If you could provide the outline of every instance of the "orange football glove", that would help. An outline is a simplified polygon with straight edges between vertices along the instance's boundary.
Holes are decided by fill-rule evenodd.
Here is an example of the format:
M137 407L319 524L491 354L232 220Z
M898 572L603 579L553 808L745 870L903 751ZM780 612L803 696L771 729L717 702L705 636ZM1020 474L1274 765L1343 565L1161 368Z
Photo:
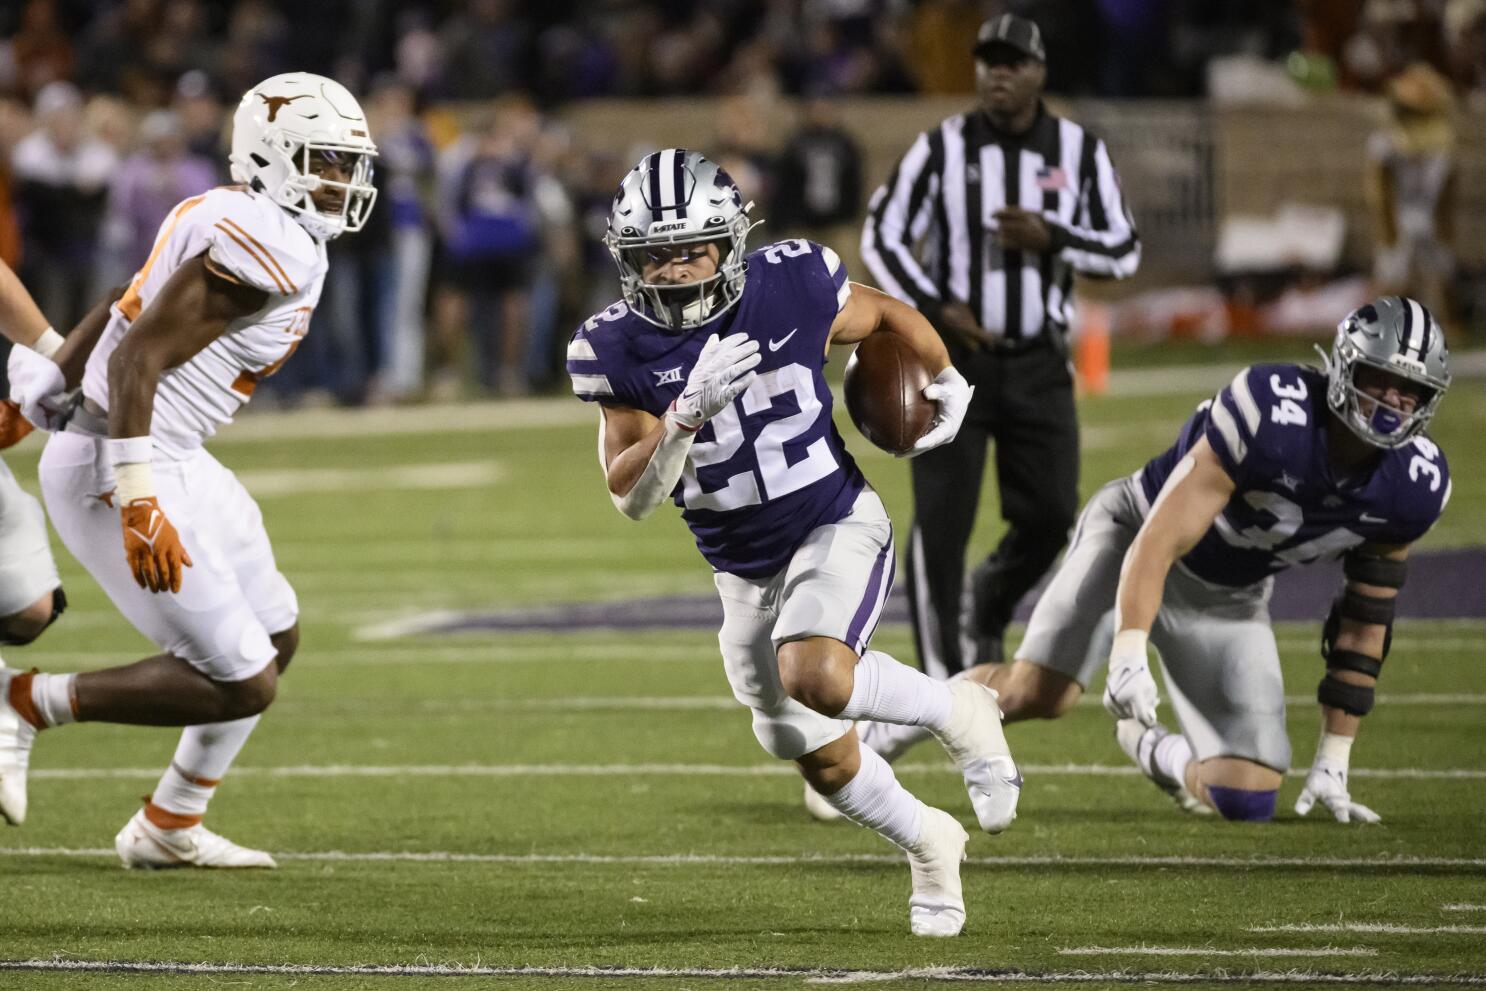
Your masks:
M34 427L21 413L18 404L8 399L0 403L0 449L5 449L13 446L33 431Z
M192 566L192 561L181 541L177 531L164 514L155 496L134 500L120 510L127 561L137 583L142 587L156 593L168 590L174 593L180 591L183 577L183 568Z

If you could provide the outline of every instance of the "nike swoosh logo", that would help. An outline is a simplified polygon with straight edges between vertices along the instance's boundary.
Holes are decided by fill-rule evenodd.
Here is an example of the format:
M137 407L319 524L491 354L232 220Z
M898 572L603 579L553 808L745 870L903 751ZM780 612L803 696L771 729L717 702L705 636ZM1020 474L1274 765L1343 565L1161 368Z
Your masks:
M795 328L788 334L777 341L770 339L768 343L769 349L772 352L776 351L791 339L799 328Z
M1363 512L1359 517L1360 522L1366 523L1379 524L1386 523L1388 522L1386 518L1379 518Z

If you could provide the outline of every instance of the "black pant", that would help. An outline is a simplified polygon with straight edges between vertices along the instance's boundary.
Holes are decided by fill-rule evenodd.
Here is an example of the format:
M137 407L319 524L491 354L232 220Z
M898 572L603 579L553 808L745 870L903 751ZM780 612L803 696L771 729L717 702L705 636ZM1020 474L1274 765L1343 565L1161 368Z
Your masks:
M978 662L1000 658L972 656L976 638L999 638L1020 598L1038 582L1062 549L1076 517L1079 458L1078 431L1071 373L1063 349L1048 341L1025 350L968 352L951 345L952 362L976 389L964 422L954 442L914 458L910 463L915 504L914 521L905 566L919 661L925 671L942 679ZM1009 525L997 548L976 571L978 609L973 610L965 588L965 557L979 502L988 442L993 440L1002 516ZM971 629L961 631L969 615Z

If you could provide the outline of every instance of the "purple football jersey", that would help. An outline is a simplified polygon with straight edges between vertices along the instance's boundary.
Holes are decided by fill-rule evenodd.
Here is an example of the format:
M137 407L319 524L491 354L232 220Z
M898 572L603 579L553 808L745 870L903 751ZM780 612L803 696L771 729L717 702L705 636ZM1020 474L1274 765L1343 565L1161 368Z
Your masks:
M708 336L743 333L759 341L761 358L755 382L729 406L701 427L674 495L703 555L715 569L748 578L763 578L779 572L813 529L842 520L866 484L832 422L832 394L823 375L829 328L850 294L845 269L835 251L809 241L793 239L748 254L745 286L738 303L719 317L689 332L669 333L638 317L621 301L582 324L569 343L567 366L575 393L583 400L626 406L661 417L681 392Z
M1361 543L1406 544L1419 539L1439 518L1449 498L1450 482L1445 456L1434 442L1421 436L1394 450L1380 450L1372 466L1345 480L1334 479L1329 463L1326 424L1332 413L1326 401L1327 379L1323 373L1307 366L1276 364L1246 368L1213 400L1203 403L1182 429L1175 445L1145 465L1139 479L1147 505L1153 502L1178 461L1204 435L1237 489L1208 532L1181 561L1196 576L1219 585L1246 586L1291 566L1334 557Z

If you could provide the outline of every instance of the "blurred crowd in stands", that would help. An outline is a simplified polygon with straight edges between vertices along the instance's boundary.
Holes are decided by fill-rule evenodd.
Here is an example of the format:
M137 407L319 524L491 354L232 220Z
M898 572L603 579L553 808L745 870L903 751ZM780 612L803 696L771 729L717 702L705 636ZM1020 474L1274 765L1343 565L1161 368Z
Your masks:
M1429 61L1462 92L1486 84L1486 0L647 0L11 0L0 4L0 257L17 266L53 322L67 328L108 288L125 281L147 256L160 221L173 203L226 180L224 125L239 93L271 73L302 68L334 76L362 95L381 154L377 167L381 198L367 230L332 244L332 273L306 345L272 384L290 401L318 395L339 402L392 402L481 391L516 395L552 386L569 327L615 294L611 263L599 239L616 182L631 163L588 147L560 120L564 104L598 97L730 96L709 149L758 200L776 238L792 231L852 230L868 191L860 151L839 120L839 101L856 94L969 93L974 83L967 45L983 17L1006 8L1035 17L1045 27L1052 93L1109 97L1201 97L1212 60L1231 55L1289 63L1305 84L1377 90L1410 62ZM756 109L779 94L800 99L801 113L782 126Z

